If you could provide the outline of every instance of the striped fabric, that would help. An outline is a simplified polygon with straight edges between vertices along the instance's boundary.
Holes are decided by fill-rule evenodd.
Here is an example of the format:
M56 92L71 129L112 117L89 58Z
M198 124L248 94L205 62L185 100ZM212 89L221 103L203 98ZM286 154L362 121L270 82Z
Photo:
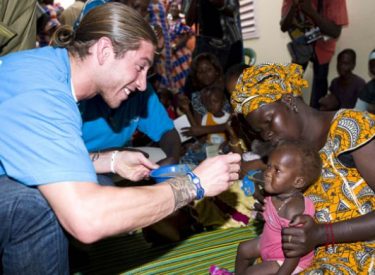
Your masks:
M167 274L208 274L209 267L213 264L229 270L234 270L234 263L238 244L243 241L248 240L256 236L255 229L252 225L247 227L216 230L195 235L184 241L177 243L152 247L143 239L141 234L129 235L107 239L96 244L89 250L90 263L86 266L80 268L78 274Z

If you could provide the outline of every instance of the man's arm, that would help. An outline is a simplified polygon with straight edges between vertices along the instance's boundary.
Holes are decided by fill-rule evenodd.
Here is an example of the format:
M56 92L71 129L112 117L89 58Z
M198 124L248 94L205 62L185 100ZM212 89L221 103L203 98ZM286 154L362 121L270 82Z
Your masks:
M154 186L126 187L101 186L97 184L86 182L59 182L38 186L39 189L49 202L61 224L67 231L81 242L90 243L109 236L133 230L150 225L169 215L175 210L191 202L196 197L196 188L187 177L178 177ZM214 196L228 189L232 182L238 179L239 163L241 157L237 154L229 154L215 157L204 161L193 172L199 177L206 196Z

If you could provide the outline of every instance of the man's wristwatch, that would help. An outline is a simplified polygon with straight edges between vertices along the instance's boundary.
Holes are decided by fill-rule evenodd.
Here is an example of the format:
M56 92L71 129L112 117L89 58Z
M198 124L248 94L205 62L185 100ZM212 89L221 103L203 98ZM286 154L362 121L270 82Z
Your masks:
M196 189L196 200L199 200L204 198L205 191L203 187L201 186L199 177L197 176L192 172L188 172L187 175L192 183L195 185Z

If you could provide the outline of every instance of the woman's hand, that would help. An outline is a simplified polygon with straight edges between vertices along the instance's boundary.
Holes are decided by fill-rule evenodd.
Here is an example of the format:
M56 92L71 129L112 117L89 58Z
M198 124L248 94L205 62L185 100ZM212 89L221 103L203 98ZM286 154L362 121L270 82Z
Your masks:
M282 245L283 251L286 257L300 257L305 255L311 251L317 246L324 242L325 242L326 238L324 234L325 232L324 225L315 223L312 217L307 215L298 215L290 222L289 227L282 229Z

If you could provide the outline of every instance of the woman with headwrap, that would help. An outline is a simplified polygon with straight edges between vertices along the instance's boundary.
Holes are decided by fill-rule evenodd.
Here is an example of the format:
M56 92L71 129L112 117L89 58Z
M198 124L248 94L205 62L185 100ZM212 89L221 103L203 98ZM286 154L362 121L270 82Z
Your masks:
M323 112L315 110L303 102L301 89L307 86L307 81L302 78L302 68L298 65L263 64L246 69L241 76L232 95L231 102L236 112L243 114L251 127L260 134L262 138L275 144L282 140L302 140L319 150L323 163L323 167L320 179L304 192L312 200L316 209L315 220L303 215L294 217L288 228L284 228L282 238L284 254L288 257L296 257L304 255L315 248L315 257L312 267L304 271L304 274L372 274L375 270L374 240L375 236L375 216L374 212L375 202L375 179L374 166L371 160L375 154L375 116L366 112L344 109L334 112Z

